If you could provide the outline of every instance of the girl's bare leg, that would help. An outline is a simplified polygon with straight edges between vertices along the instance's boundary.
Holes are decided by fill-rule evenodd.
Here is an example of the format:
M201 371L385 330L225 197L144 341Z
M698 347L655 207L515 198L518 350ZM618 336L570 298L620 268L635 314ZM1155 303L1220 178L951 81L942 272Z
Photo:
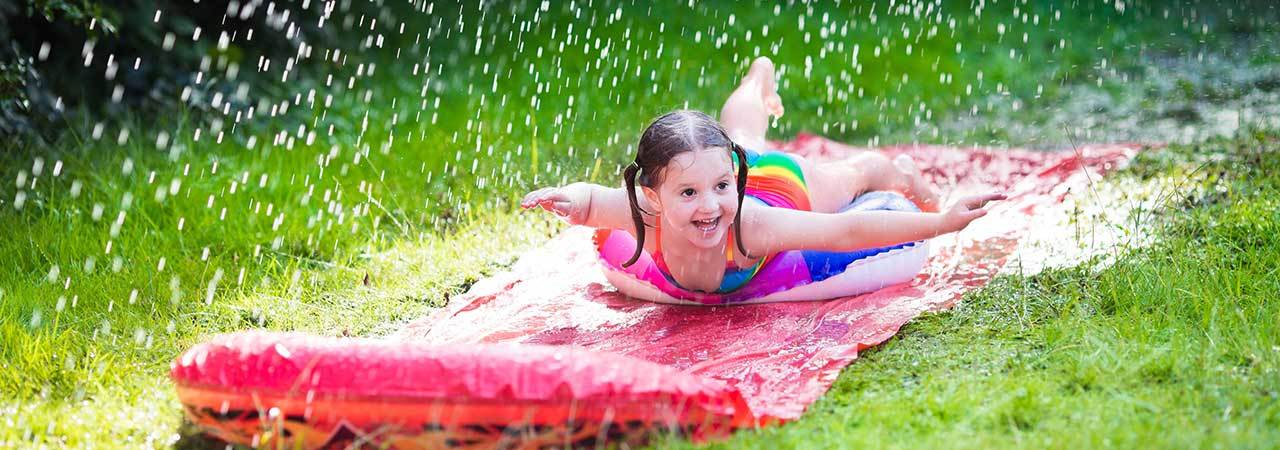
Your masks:
M941 200L935 188L920 172L916 166L913 159L907 155L903 154L894 158L893 165L897 169L896 174L901 178L897 183L902 187L898 190L915 203L923 210L927 212L936 212L940 210Z
M871 191L898 191L914 202L924 211L938 211L940 199L932 186L919 172L910 157L903 155L891 160L883 154L875 151L868 151L859 153L841 162L815 164L802 159L801 165L809 188L812 209L816 212L832 213L838 211L862 194Z
M892 161L879 152L862 152L841 163L817 164L795 155L809 187L812 209L817 212L835 212L847 205L858 196L868 191L885 190L901 192L927 211L937 211L939 199L932 187L919 173L910 158L904 155ZM781 117L785 109L777 92L774 64L766 56L754 60L746 76L726 101L721 112L720 121L731 139L740 145L758 151L767 150L766 134L770 124L770 116Z
M781 100L777 93L774 64L766 57L758 57L754 61L740 84L725 102L720 115L720 122L732 140L742 146L762 152L767 149L766 133L770 125L769 116L781 117L784 111Z

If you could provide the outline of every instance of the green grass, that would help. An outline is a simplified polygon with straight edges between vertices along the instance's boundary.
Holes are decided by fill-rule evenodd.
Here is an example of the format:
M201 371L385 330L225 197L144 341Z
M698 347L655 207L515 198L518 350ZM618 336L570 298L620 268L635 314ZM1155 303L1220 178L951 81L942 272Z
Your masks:
M1054 7L1000 2L976 16L965 2L945 2L933 22L887 6L754 7L603 4L579 11L556 2L531 23L538 2L489 11L479 52L474 43L478 12L439 7L435 16L467 27L411 45L410 35L392 36L393 21L379 22L395 45L376 50L347 49L353 60L332 70L338 83L299 79L298 92L333 96L333 104L239 123L206 112L104 121L101 136L93 137L98 117L74 124L48 149L6 142L0 159L0 276L0 446L165 446L177 440L181 415L167 378L168 364L179 352L213 333L259 327L329 334L380 335L421 316L562 227L545 216L516 213L511 202L529 187L587 179L612 185L648 118L683 105L715 112L753 55L768 54L779 64L787 113L776 129L780 138L806 129L853 142L1026 143L1056 133L1063 125L1041 116L1070 105L1081 84L1141 97L1140 70L1151 55L1185 55L1227 47L1204 33L1184 9L1135 8L1122 13L1109 6ZM1264 372L1248 390L1207 360L1237 368L1241 357L1274 372L1275 351L1274 310L1259 302L1241 318L1221 300L1192 294L1266 288L1246 275L1248 258L1275 259L1274 241L1246 241L1248 227L1274 235L1274 169L1271 142L1242 138L1178 153L1220 152L1232 171L1214 180L1232 180L1236 204L1196 203L1166 213L1182 227L1163 231L1161 242L1096 275L1082 267L1025 279L1004 279L969 299L955 312L934 315L905 328L900 338L864 355L807 418L790 426L739 436L728 445L815 445L815 434L851 443L863 438L918 445L965 442L981 445L1047 440L1060 445L1158 438L1196 440L1195 429L1162 423L1224 417L1212 401L1276 391ZM1149 391L1118 362L1158 354L1171 374ZM1237 401L1224 419L1245 433L1275 423L1275 411ZM1147 158L1131 176L1174 174L1195 158ZM1056 429L1068 409L1105 412L1147 427L1125 427L1087 415ZM1159 325L1160 334L1124 335L1131 324ZM1212 333L1188 321L1214 309ZM1173 318L1151 312L1174 300L1184 303ZM435 22L401 12L401 18L423 31ZM1241 445L1265 445L1269 436L1240 434ZM379 64L375 74L356 76L358 62ZM431 62L431 76L413 73L412 64ZM1242 229L1214 222L1238 213ZM1140 432L1160 427L1180 431L1153 436ZM1143 284L1122 278L1144 272ZM572 23L574 39L560 50ZM1138 296L1158 303L1123 303ZM1220 238L1197 247L1191 239ZM1089 391L1073 379L1087 376Z

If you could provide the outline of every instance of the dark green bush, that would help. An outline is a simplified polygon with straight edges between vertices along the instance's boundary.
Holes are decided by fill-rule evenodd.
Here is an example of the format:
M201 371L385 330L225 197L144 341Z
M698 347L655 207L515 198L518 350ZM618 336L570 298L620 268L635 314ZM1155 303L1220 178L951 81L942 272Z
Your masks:
M294 55L301 43L314 47L335 40L333 30L316 27L323 1L203 0L20 0L16 3L0 2L0 71L0 137L10 142L46 139L69 114L82 113L95 117L113 117L125 112L144 112L155 114L180 102L182 89L231 93L245 83L256 88L272 84L272 80L254 75L260 56L280 61Z

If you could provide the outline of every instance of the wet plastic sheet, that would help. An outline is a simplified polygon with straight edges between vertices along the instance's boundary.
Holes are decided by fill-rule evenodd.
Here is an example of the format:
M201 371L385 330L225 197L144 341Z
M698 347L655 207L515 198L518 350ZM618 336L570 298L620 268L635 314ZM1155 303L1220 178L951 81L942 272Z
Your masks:
M924 173L951 196L998 189L1011 197L962 232L934 239L929 264L914 281L861 296L827 301L714 307L655 304L630 299L615 291L604 277L591 244L592 229L572 226L543 246L524 254L510 270L481 281L437 313L407 326L395 338L427 341L432 344L515 343L580 346L599 352L622 354L674 368L683 372L726 382L741 392L758 424L794 419L829 388L843 367L855 360L859 351L890 339L902 325L923 312L948 308L966 292L980 287L997 274L1029 230L1030 217L1046 209L1057 208L1070 192L1085 190L1094 179L1126 162L1140 148L1135 145L1104 145L1057 152L969 149L932 146L910 146L879 149L886 154L910 153ZM803 136L777 147L822 161L838 161L862 150L814 136Z

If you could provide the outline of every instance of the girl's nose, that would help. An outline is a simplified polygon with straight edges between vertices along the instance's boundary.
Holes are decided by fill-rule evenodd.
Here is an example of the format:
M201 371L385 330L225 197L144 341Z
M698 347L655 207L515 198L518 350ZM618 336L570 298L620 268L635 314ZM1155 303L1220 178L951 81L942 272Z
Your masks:
M702 197L702 201L700 207L704 212L710 212L714 211L718 209L718 204L717 199L713 196L708 195Z

